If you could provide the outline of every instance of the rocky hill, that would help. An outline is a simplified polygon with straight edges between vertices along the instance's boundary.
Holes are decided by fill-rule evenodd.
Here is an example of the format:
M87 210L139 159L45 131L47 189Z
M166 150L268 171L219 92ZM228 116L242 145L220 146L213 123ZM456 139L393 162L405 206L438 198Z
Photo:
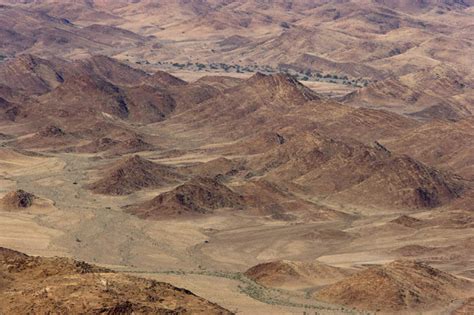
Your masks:
M352 271L335 267L318 262L281 261L280 261L264 263L252 267L245 272L245 275L260 284L271 287L283 288L287 287L296 288L318 286L324 285L335 282L349 275Z
M251 163L256 173L274 181L280 181L284 179L298 184L315 193L335 199L389 207L416 208L434 207L442 205L459 196L463 189L463 183L451 175L442 173L407 156L400 156L392 153L382 146L368 146L352 141L347 142L339 141L316 134L300 134L279 146L256 158Z
M173 168L154 163L135 154L134 156L120 160L102 172L103 174L101 178L87 187L96 193L110 195L125 195L144 188L156 188L166 186L177 183L177 180L183 178Z
M409 310L425 310L445 305L458 295L468 295L473 286L468 282L457 278L451 275L421 263L408 261L395 261L384 266L372 267L329 286L316 293L316 297L329 302L342 304L368 310L379 310L387 312L397 312Z
M0 309L2 313L46 313L55 312L129 314L141 313L154 314L184 313L193 314L231 314L230 312L186 290L177 288L169 284L137 278L113 272L110 270L67 258L53 258L33 257L5 248L0 248Z
M28 208L32 206L34 201L37 197L32 194L20 189L21 190L14 191L7 193L4 197L0 199L0 208L4 210L11 211Z
M126 211L142 218L150 219L154 219L202 215L210 213L219 208L240 208L243 204L243 198L238 194L227 187L215 179L203 177L196 177L191 180L179 186L168 192L163 193L151 200L140 204L128 207Z

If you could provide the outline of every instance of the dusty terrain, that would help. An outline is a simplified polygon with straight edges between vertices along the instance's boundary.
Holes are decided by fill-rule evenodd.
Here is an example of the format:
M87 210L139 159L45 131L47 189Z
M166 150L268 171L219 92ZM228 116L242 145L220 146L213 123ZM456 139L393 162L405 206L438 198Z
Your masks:
M341 314L394 313L469 314L472 307L474 272L474 137L472 75L472 1L253 1L107 1L4 1L0 7L0 226L0 246L38 257L31 257L5 249L0 251L0 311L26 313L25 300L32 299L46 313L44 295L59 307L81 307L83 297L94 310L125 312L152 312L159 307L192 313L228 310L238 314ZM75 261L86 261L93 273L81 273ZM125 274L160 281L157 289L150 288L155 281L132 278ZM97 277L113 284L113 295ZM12 270L10 260L28 269ZM33 268L38 277L29 278L28 268ZM18 291L19 286L30 286L29 291ZM190 290L201 298L170 285ZM144 294L132 297L133 289ZM56 287L57 279L68 280ZM87 288L98 294L86 295Z
M29 101L22 104L26 115L18 115L15 121L5 119L0 132L6 134L1 151L2 201L2 246L37 255L70 257L186 287L230 310L248 312L254 307L262 313L299 313L305 309L318 309L322 312L345 312L339 304L349 304L344 300L319 298L318 290L373 265L383 264L395 259L418 259L468 281L472 278L472 184L466 171L470 166L469 138L452 136L460 141L444 148L456 163L446 163L420 151L411 152L407 142L423 141L408 137L409 132L421 133L431 125L383 111L352 108L316 93L285 75L258 75L245 79L208 77L189 84L169 77L160 86L156 106L161 107L160 95L167 94L176 106L168 116L150 124L150 116L130 115L120 116L120 106L134 107L133 98L125 95L122 102L110 96L123 86L130 90L131 84L119 83L117 73L133 73L145 83L134 83L137 89L146 89L150 75L114 62L109 63L108 71L82 70L89 62L65 63L62 67L79 67L77 71L115 88L109 91L88 83L85 96L69 89L68 78L57 88L37 96L23 96ZM79 115L88 118L82 121L53 107L51 93L75 94L74 99L64 98L60 108L72 108L86 97L85 102L108 100L104 109L91 107ZM257 276L246 270L258 264L293 261L264 271L268 274ZM472 125L464 123L462 129L453 127L460 123L445 122L447 126L472 138ZM36 111L37 101L51 109L47 117ZM458 305L424 303L423 307L441 309ZM374 310L374 306L358 303L358 309ZM364 135L358 141L351 137L358 134ZM424 162L402 153L415 155Z

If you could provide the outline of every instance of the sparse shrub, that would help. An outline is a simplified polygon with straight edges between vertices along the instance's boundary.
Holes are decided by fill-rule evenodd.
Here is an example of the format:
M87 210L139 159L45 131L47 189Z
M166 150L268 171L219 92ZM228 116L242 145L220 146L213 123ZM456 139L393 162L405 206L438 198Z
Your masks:
M282 28L288 29L290 28L290 24L287 22L281 22L280 25Z
M173 63L172 66L182 69L186 66L185 64L175 63Z
M201 63L196 63L196 67L197 67L199 71L206 68L206 65Z

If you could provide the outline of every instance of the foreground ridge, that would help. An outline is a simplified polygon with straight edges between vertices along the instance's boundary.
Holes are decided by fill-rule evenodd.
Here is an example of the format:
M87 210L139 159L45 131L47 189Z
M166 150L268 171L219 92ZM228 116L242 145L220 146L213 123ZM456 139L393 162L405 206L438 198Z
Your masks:
M171 313L182 314L230 314L232 313L217 305L203 299L184 289L177 288L169 284L134 277L114 272L110 270L67 258L48 258L28 256L22 253L1 247L0 252L0 311L7 314L32 312L45 314L49 312L98 314L102 313L115 314L167 314Z

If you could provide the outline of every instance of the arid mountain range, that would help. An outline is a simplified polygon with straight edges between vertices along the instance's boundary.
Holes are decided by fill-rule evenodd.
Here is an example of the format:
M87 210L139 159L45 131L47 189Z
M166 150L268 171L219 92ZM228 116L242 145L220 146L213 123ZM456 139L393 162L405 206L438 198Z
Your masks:
M132 62L151 64L158 68L167 62L181 67L191 64L209 65L209 69L225 69L228 73L230 65L238 65L245 72L254 64L270 66L275 71L298 71L310 77L320 74L342 78L347 82L362 78L374 83L346 97L345 101L355 106L383 108L425 119L439 118L458 119L472 114L473 56L472 34L473 4L468 0L393 1L363 0L341 1L307 1L209 0L171 1L167 0L119 1L56 1L52 0L20 1L3 1L2 9L1 53L7 57L20 53L27 53L76 59L95 54L103 54Z
M470 314L474 294L474 186L473 1L440 0L419 1L199 0L73 1L0 1L0 278L0 313L210 314L312 314L423 313Z

